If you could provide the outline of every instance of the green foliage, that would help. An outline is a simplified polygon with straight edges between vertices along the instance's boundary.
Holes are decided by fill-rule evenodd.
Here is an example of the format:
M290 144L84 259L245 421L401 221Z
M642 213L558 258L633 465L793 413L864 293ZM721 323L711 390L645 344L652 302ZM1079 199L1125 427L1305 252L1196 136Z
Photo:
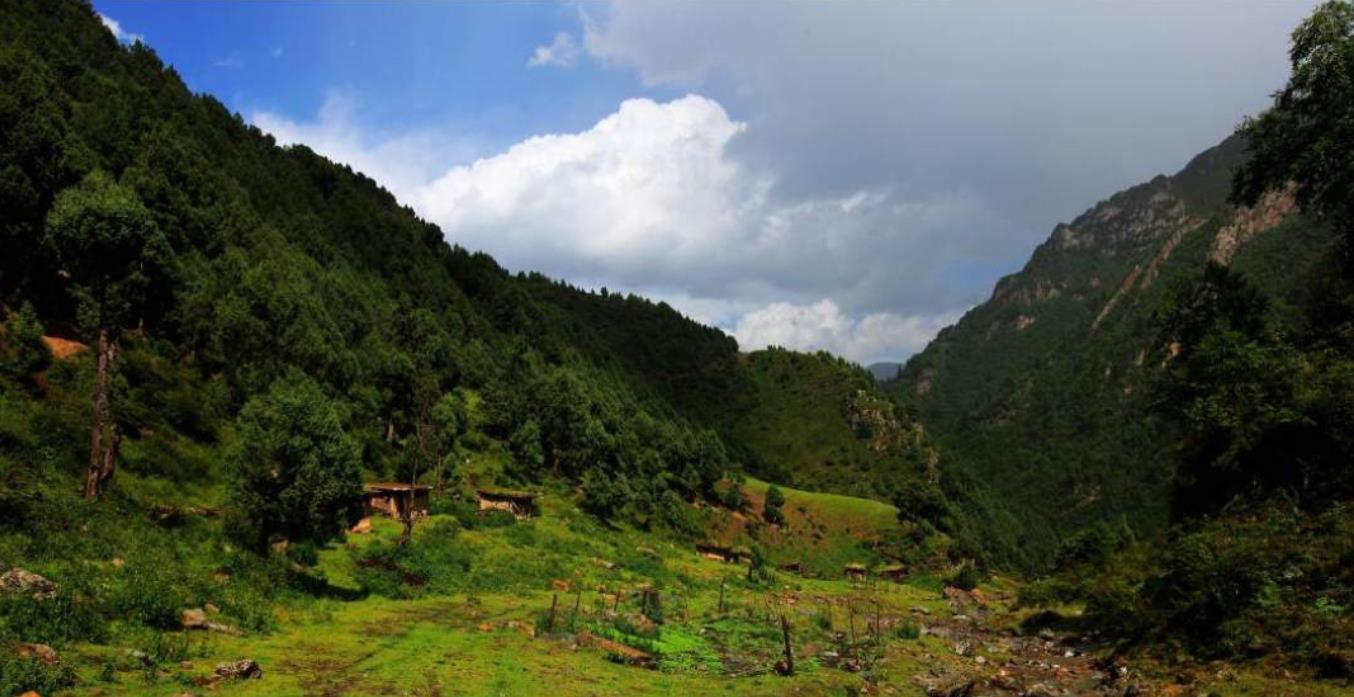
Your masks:
M72 281L71 291L80 303L81 316L89 327L114 331L134 317L133 313L144 300L152 281L167 262L168 246L150 214L133 191L115 182L110 175L96 169L77 185L66 189L57 196L47 219L47 243Z
M1354 132L1354 4L1341 0L1330 0L1319 7L1293 33L1290 54L1292 70L1287 85L1275 95L1272 108L1246 122L1241 129L1250 143L1250 159L1235 175L1235 196L1239 201L1252 205L1267 191L1283 188L1295 182L1299 201L1308 208L1334 219L1338 228L1347 236L1354 233Z
M597 468L591 468L583 474L581 485L583 496L580 502L580 507L605 521L615 517L630 498L630 490L628 482L624 479L605 472Z
M723 506L733 511L738 512L746 511L750 503L743 488L745 480L740 473L730 473L720 493L720 500Z
M975 564L971 561L965 561L949 580L948 585L967 591L970 591L976 588L982 580L982 575Z
M767 488L764 500L763 517L766 522L777 525L782 525L786 522L783 507L785 503L785 499L784 495L778 487L772 485Z
M746 581L752 586L767 586L774 580L774 571L770 564L763 547L758 544L753 544L750 549L749 557L749 565L746 575Z
M22 659L7 655L0 658L0 695L18 695L31 691L41 694L57 694L76 685L76 673L70 665L49 666L34 658Z
M0 372L20 382L26 382L35 374L47 369L52 359L51 352L42 340L44 329L31 303L25 302L18 311L11 314L5 321L0 333Z
M457 538L460 527L454 520L440 519L421 527L410 543L402 545L376 543L356 553L353 558L357 568L356 577L361 587L371 593L392 598L413 598L428 593L447 593L474 587L474 583L468 576L475 559L473 552Z
M0 598L0 622L9 633L31 641L53 644L81 641L102 641L108 638L107 621L91 598L75 598L66 593L51 599L38 599L22 595L10 595Z
M360 517L360 460L356 444L344 432L340 417L318 385L303 374L293 373L275 382L267 394L247 402L237 419L235 439L226 455L232 478L231 497L236 508L232 526L242 542L254 549L263 549L275 535L289 540L323 542L338 536Z

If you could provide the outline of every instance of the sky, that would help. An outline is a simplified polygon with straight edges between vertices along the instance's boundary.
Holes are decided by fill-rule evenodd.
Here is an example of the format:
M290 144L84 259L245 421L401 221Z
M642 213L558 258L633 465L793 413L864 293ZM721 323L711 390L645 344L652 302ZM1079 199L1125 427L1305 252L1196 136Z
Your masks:
M1287 35L1316 4L1313 0L922 2L911 1L459 3L425 2L161 2L94 0L93 5L120 40L146 42L197 91L212 94L284 144L299 143L367 173L464 248L487 251L509 270L536 270L587 288L643 294L730 333L747 351L771 345L835 352L860 363L904 359L989 294L998 277L1017 271L1050 230L1118 190L1178 168L1262 108L1287 77Z

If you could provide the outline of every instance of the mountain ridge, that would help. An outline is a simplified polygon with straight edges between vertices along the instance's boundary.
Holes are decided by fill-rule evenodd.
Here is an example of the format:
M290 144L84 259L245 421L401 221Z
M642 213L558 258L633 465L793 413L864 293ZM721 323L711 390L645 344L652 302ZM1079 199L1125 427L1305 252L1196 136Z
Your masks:
M1066 223L1058 223L1020 271L998 280L989 299L943 330L884 387L899 400L916 408L920 419L953 463L990 486L1029 525L1039 556L1048 559L1063 537L1100 519L1123 519L1144 532L1166 524L1172 469L1168 466L1166 428L1146 408L1144 393L1155 372L1145 359L1159 348L1151 345L1153 311L1167 287L1213 261L1230 263L1260 278L1266 290L1281 298L1296 292L1298 274L1278 273L1284 262L1273 248L1281 232L1310 253L1299 256L1309 264L1327 236L1296 213L1291 195L1271 194L1253 208L1236 210L1228 201L1232 173L1245 159L1246 145L1241 136L1233 136L1198 155L1173 176L1162 175L1109 196Z

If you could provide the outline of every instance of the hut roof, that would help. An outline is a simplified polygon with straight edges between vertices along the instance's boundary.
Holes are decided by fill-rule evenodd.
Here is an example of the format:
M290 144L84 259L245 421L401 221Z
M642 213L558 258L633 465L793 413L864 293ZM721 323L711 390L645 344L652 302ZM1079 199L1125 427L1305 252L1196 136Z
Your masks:
M845 565L845 569L851 571L866 571L867 567L861 563L850 563Z
M478 488L476 491L479 496L485 498L490 498L533 501L541 496L538 493L526 491L495 488L486 488Z
M419 491L428 491L429 487L425 485L391 482L373 482L365 485L363 490L371 492Z
M884 566L879 569L879 573L896 573L905 571L905 565L896 563Z

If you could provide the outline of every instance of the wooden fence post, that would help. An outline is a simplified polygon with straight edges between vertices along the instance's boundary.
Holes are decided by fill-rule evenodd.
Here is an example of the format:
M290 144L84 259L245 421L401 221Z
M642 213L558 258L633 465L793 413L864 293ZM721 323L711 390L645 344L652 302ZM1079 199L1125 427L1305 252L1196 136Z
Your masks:
M558 599L558 593L552 593L552 604L548 621L547 632L553 634L555 630Z
M784 669L782 674L788 676L794 674L794 663L789 626L786 618L783 613L780 617L784 643Z
M856 653L856 631L854 617L854 606L848 600L849 628L850 628L851 650L851 655L854 657Z

